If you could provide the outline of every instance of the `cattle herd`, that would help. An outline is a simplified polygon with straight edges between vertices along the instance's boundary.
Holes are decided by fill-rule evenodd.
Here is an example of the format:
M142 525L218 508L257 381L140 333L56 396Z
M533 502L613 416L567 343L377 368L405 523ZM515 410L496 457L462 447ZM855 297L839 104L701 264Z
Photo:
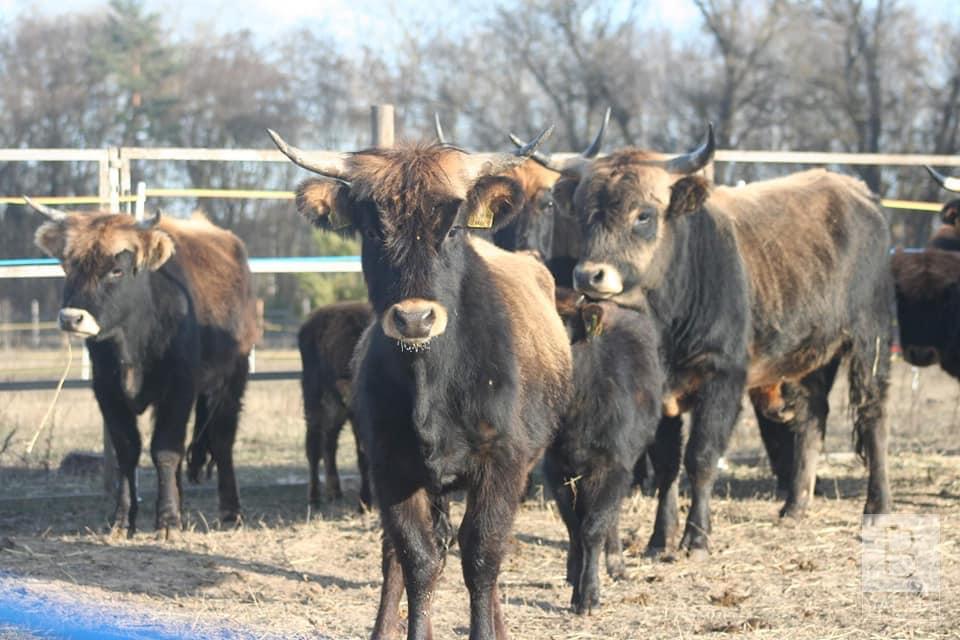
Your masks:
M576 613L598 607L600 550L610 576L622 576L624 564L618 526L620 506L636 478L650 474L658 502L647 550L652 557L677 548L695 557L710 553L710 500L719 465L747 391L778 484L787 495L781 516L800 517L811 500L834 380L843 363L848 373L854 446L868 467L864 525L892 509L886 464L888 430L885 413L892 341L898 326L903 358L919 367L937 363L960 379L960 325L943 320L960 312L960 199L943 206L941 227L923 252L890 254L890 234L878 200L858 179L817 169L734 188L716 185L702 175L715 153L712 126L697 149L677 157L631 148L600 154L606 121L591 146L580 154L553 156L538 150L549 131L507 153L472 153L445 141L437 123L438 142L348 153L302 151L269 132L281 152L314 175L295 190L298 213L321 229L358 233L369 302L342 302L316 310L299 331L310 503L343 497L336 465L337 436L349 418L356 439L364 505L379 507L383 528L383 585L372 637L393 639L404 632L399 605L407 594L406 637L430 638L432 594L454 537L461 550L463 577L470 596L470 638L506 638L497 579L516 511L538 461L568 532L567 574ZM241 512L231 453L257 325L247 254L238 238L202 219L137 221L124 214L70 214L30 202L47 220L36 233L36 244L62 264L66 278L59 320L62 330L86 337L94 372L94 392L121 468L113 526L134 535L137 512L136 466L142 449L136 417L152 405L155 425L149 450L159 478L155 526L162 531L181 526L183 461L190 480L216 465L221 521L235 521ZM678 479L683 465L692 503L680 529ZM465 515L457 528L450 522L450 494L465 495ZM929 171L946 190L960 191L960 180ZM185 433L192 412L195 427L188 447Z

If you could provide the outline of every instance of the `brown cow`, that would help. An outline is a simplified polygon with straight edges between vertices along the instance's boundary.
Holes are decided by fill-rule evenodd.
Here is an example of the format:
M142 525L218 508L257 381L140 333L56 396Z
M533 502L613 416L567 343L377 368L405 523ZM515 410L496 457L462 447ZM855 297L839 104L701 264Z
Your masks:
M713 158L712 128L707 142L693 153L671 159L644 150L626 149L589 163L581 160L555 167L565 171L554 192L572 192L572 206L585 230L585 253L574 274L576 287L587 295L629 306L647 302L662 331L671 388L682 391L680 406L689 405L694 417L684 461L693 486L693 501L681 545L691 550L706 550L710 531L709 504L717 460L726 447L745 389L811 382L810 393L825 394L818 377L814 385L809 376L832 369L839 357L848 356L857 450L865 455L870 470L865 515L886 513L891 506L886 471L886 427L884 407L888 378L893 288L888 266L889 231L874 195L858 180L818 169L737 188L715 187L694 174ZM810 498L824 415L796 408L797 466L783 515L801 514ZM650 548L665 548L675 526L680 419L672 419L677 440L670 445L658 436L660 506ZM564 181L574 181L574 189L562 187Z
M554 307L554 286L550 274L534 257L506 252L468 233L469 227L495 231L509 223L524 199L518 182L501 174L530 155L545 134L519 154L471 154L443 144L366 150L348 154L305 153L291 147L271 132L279 148L296 163L325 177L306 181L298 189L298 208L309 220L326 227L352 227L362 235L362 267L375 320L361 338L355 360L352 409L366 447L384 529L383 588L373 638L396 638L400 627L399 602L405 587L408 602L407 637L414 640L432 637L430 605L452 533L447 494L458 487L467 491L466 510L458 534L464 577L470 596L470 636L476 640L506 637L497 580L509 533L530 470L552 438L570 396L572 357L565 330Z
M201 218L188 221L156 217L142 224L123 214L68 214L38 205L32 205L50 219L36 233L36 245L60 261L66 274L60 318L61 329L85 337L93 366L93 389L116 453L123 481L119 483L114 526L135 532L137 511L136 470L142 447L136 417L153 405L154 427L150 450L158 475L156 527L166 529L181 526L181 471L187 422L195 403L196 415L187 476L195 482L210 455L217 466L220 518L231 522L239 516L239 501L231 454L248 371L248 355L258 334L252 280L243 243L235 236Z
M373 316L369 303L350 301L326 305L315 310L299 329L298 343L302 364L301 378L306 429L306 452L309 468L308 498L311 505L317 506L320 502L319 459L323 459L325 474L325 493L329 499L342 499L340 479L336 464L339 433L349 416L351 370L350 361L357 343ZM361 476L361 503L368 506L371 501L366 459L355 424L351 423L357 445L358 470Z

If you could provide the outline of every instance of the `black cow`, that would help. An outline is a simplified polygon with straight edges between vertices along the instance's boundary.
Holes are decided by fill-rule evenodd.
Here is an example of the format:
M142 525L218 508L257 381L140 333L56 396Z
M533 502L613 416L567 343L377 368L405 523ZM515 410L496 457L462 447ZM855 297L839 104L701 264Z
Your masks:
M323 459L325 475L324 489L328 499L341 499L342 494L336 459L339 434L345 422L350 416L349 407L351 370L350 362L354 349L364 330L373 318L370 305L362 302L342 302L323 306L315 310L299 329L298 343L302 364L301 380L306 428L306 440L305 445L309 468L308 499L311 505L319 506L321 498L319 475L319 460ZM361 476L360 500L363 505L371 505L371 497L366 458L356 427L351 421L357 448L358 469Z
M597 160L568 163L554 193L572 192L572 207L584 228L585 252L573 276L577 288L589 296L628 306L647 303L660 329L671 393L665 405L676 408L662 432L675 438L669 455L658 455L658 514L650 546L652 552L666 547L676 524L676 480L680 457L680 411L691 410L694 416L684 462L692 484L693 500L680 546L699 553L707 549L710 530L709 501L719 456L725 450L745 389L767 389L785 383L804 385L812 373L828 371L842 355L849 359L856 450L866 456L870 471L865 509L867 516L889 512L890 500L886 469L887 429L883 410L888 383L893 283L886 263L890 234L875 197L858 180L819 170L735 188L715 187L694 174L713 158L713 132L696 152L672 159L630 148ZM793 481L782 515L798 515L806 506L812 493L816 459L821 443L819 422L825 414L795 409L795 433ZM567 180L576 182L572 189L561 186ZM657 448L668 443L658 435ZM806 392L825 395L820 387Z
M943 224L930 239L927 246L931 248L953 251L960 251L960 208L960 199L953 199L945 204L940 211L940 218ZM960 192L960 180L940 174L931 167L927 166L926 169L937 183L946 190L954 192Z
M905 253L899 250L892 258L892 268L896 284L897 310L901 346L904 359L912 365L923 367L938 364L951 376L960 379L960 270L960 253L935 249L927 249L919 253Z
M572 362L569 343L554 305L554 285L548 271L533 257L506 252L467 233L470 227L496 230L509 222L524 198L515 180L498 174L531 153L533 146L518 156L503 154L471 154L443 144L367 150L349 154L306 154L289 146L271 132L278 147L296 163L325 177L304 182L297 190L300 212L323 227L353 226L362 236L362 268L376 319L358 344L353 391L353 411L366 446L384 528L383 589L373 638L393 638L400 632L399 601L405 586L408 601L407 636L412 639L431 638L430 603L451 535L447 492L461 486L467 493L466 511L458 533L465 581L470 594L470 637L475 640L506 637L497 584L501 560L529 470L549 443L569 399Z
M567 581L573 586L572 605L577 613L588 612L599 603L599 559L601 548L605 547L607 572L613 578L623 577L624 562L618 528L620 503L629 492L637 461L653 442L659 420L665 380L659 360L657 331L652 320L644 313L621 308L609 302L574 305L570 293L558 291L558 309L571 335L574 370L573 397L567 412L563 415L556 438L547 450L544 462L545 475L568 531Z
M201 218L185 221L156 217L142 224L125 214L68 214L38 205L31 205L50 219L36 232L36 245L60 261L66 275L59 321L62 330L85 337L93 367L93 390L115 449L122 480L119 484L114 526L135 534L137 509L136 469L142 447L136 418L150 406L154 407L154 428L150 451L158 476L156 527L181 527L181 472L187 423L195 404L195 422L187 475L196 482L210 455L217 466L220 519L230 523L239 517L239 501L231 453L248 372L248 355L258 335L252 281L244 246L238 238Z

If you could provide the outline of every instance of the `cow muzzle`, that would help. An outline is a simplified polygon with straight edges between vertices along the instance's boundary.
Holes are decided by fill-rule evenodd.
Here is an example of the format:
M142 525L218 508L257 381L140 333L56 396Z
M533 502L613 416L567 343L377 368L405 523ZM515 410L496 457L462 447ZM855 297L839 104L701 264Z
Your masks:
M382 321L382 328L386 335L399 341L403 346L417 349L425 347L433 338L442 334L446 329L448 317L446 309L440 304L436 302L417 298L412 298L400 302L387 309Z
M605 298L614 296L623 292L623 281L619 272L612 264L587 261L580 261L574 269L573 278L575 288L580 292L593 297Z
M59 325L61 330L67 332L85 336L96 336L100 331L100 327L93 315L84 309L72 308L62 308L59 313Z
M903 351L903 357L910 365L921 367L931 366L939 361L939 354L936 348L932 347L918 346L904 346Z

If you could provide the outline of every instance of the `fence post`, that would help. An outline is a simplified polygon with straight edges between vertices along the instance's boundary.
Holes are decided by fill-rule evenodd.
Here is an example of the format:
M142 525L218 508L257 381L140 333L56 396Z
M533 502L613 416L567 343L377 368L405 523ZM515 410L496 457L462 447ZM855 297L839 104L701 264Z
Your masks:
M135 219L139 221L143 220L145 215L145 197L146 187L144 181L139 181L137 184L134 214Z
M371 139L373 147L393 147L394 143L394 107L390 104L384 104L371 106L371 128L372 132Z
M34 348L39 347L39 302L37 299L33 299L30 306L31 310L31 328L32 344Z
M119 148L113 147L108 148L108 200L109 212L120 212L120 198L122 185L121 178L121 164Z

